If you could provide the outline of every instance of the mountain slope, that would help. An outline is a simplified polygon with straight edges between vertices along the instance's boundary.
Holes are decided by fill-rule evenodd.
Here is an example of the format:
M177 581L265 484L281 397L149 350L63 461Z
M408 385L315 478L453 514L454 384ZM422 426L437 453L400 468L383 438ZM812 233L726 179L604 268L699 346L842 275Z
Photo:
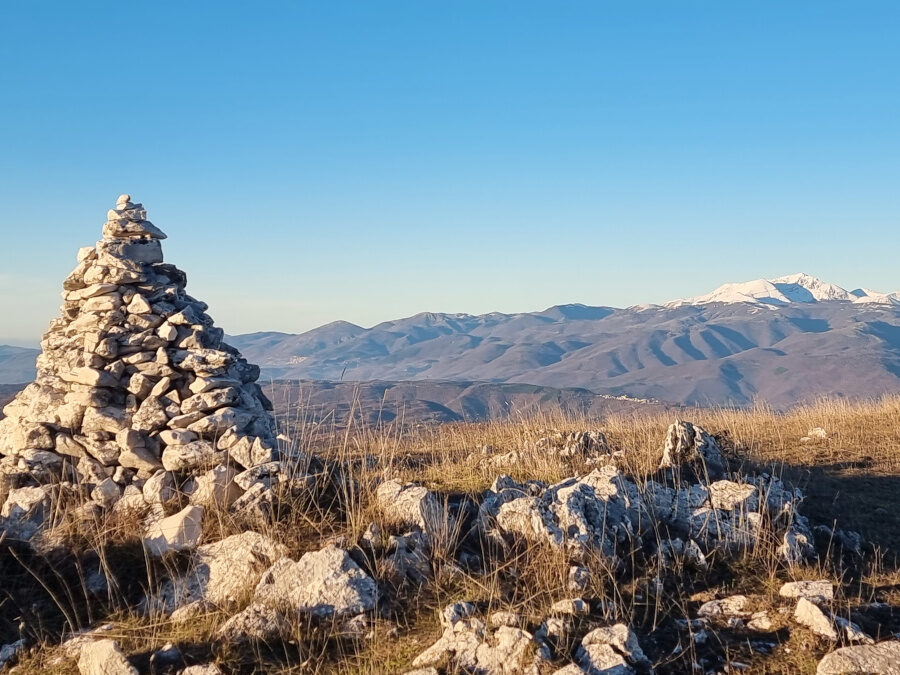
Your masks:
M36 375L35 361L40 350L4 345L0 345L0 384L26 383L32 381Z
M900 304L900 294L896 293L887 294L865 289L848 290L805 273L797 273L772 279L760 279L744 282L726 283L708 294L687 299L681 299L666 303L667 307L716 303L748 303L761 305L782 306L794 303L814 303L826 301L848 301L884 304Z
M429 314L383 323L333 346L316 340L317 329L303 335L303 360L296 360L285 351L286 338L276 350L263 348L241 335L231 341L270 377L333 380L454 380L525 383L559 388L580 387L602 394L638 396L688 404L745 404L759 398L781 406L827 394L852 397L871 396L900 390L900 308L887 304L823 300L814 302L790 302L778 308L743 302L615 310L600 307L591 319L573 319L553 310L532 314L470 316Z
M298 335L270 332L236 336L229 339L248 359L262 366L265 378L337 381L443 381L529 384L559 389L582 388L600 394L633 396L691 405L746 404L759 398L779 407L825 395L865 397L900 391L900 296L862 289L850 291L803 273L725 285L706 295L670 303L621 309L567 304L532 313L474 315L426 313L382 323L368 329L345 322L335 322ZM0 367L0 382L30 381L35 351L19 350L18 355L5 352L6 373Z

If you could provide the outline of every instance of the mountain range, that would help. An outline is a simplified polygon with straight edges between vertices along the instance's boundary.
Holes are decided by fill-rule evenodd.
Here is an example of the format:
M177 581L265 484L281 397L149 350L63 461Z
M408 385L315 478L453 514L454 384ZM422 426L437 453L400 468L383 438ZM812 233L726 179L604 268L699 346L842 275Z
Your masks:
M900 390L900 295L860 289L849 291L804 273L773 279L727 284L709 294L659 305L645 305L623 308L563 304L540 312L484 315L425 313L364 328L347 322L336 322L299 334L264 332L233 336L229 340L252 362L258 363L268 379L347 381L440 381L529 384L558 389L585 389L598 394L637 397L689 405L729 404L744 405L760 399L780 408L821 396L870 397ZM36 354L10 353L0 348L0 383L24 375L23 363Z

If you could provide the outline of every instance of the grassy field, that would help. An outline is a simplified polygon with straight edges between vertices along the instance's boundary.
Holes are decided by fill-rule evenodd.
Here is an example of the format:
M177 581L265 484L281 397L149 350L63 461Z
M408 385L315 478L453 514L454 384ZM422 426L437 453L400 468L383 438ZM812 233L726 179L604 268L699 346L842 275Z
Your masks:
M581 459L552 456L534 449L534 442L556 430L602 430L622 471L640 483L655 474L670 417L666 414L632 415L596 420L547 415L503 423L403 427L400 423L379 428L352 425L340 430L305 423L302 408L280 420L295 449L323 459L319 488L281 503L275 518L265 523L243 521L223 511L206 518L205 542L253 528L285 544L295 556L333 541L352 549L373 521L387 533L399 533L389 514L377 506L373 493L380 482L391 477L422 484L442 496L447 528L432 540L432 579L413 585L373 558L369 570L382 588L381 606L367 638L341 639L328 627L297 622L293 639L276 645L236 646L217 642L213 635L229 614L216 611L184 625L135 611L136 600L183 560L149 561L141 553L137 520L109 516L89 522L63 516L53 536L65 554L31 559L12 549L3 550L5 579L30 587L59 611L42 614L22 606L21 594L8 591L1 607L7 634L15 624L36 646L14 672L78 672L74 662L54 646L63 632L109 621L109 633L140 664L150 668L150 655L167 643L176 643L188 659L217 661L226 672L400 673L442 632L437 615L446 603L466 599L487 609L519 612L533 631L554 601L573 595L566 587L570 561L562 552L539 545L516 545L501 549L464 531L461 515L501 473L550 483L591 470ZM801 511L815 524L858 531L868 543L863 557L823 556L817 565L788 568L774 554L775 541L738 555L715 557L702 573L677 565L670 570L649 566L638 555L616 570L600 555L584 563L592 571L584 597L592 600L592 614L579 620L586 627L620 620L634 626L659 673L691 672L691 663L707 655L749 666L749 672L810 673L832 645L789 622L788 604L776 592L783 580L831 578L836 586L835 611L851 616L876 636L900 629L900 617L874 618L861 609L875 601L900 607L900 577L895 560L900 548L900 397L865 402L823 401L779 414L765 408L693 410L690 419L716 436L736 474L774 473L805 492ZM756 608L769 610L774 621L770 654L753 648L744 632L722 628L704 645L693 645L672 629L672 621L690 617L702 601L735 593L748 594ZM87 603L78 566L86 559L99 559L113 582L105 603ZM477 575L456 565L464 552L478 556L485 563ZM814 428L825 429L824 437L801 440Z

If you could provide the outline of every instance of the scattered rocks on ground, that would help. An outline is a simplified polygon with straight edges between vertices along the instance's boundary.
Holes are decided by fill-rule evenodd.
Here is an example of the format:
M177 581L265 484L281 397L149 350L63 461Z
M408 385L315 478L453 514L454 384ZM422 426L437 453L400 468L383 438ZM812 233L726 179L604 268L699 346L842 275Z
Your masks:
M693 563L703 567L705 552L753 549L768 526L771 534L786 541L782 555L790 563L800 562L814 555L812 535L804 518L795 512L799 493L785 488L779 480L765 476L743 483L721 480L709 485L701 482L674 488L651 480L640 488L613 465L606 465L580 478L571 478L547 487L519 484L506 477L498 481L480 507L480 529L503 535L546 544L583 555L591 551L615 558L620 547L630 548L646 539L647 545L656 547L657 533L664 532L668 541L689 540ZM704 444L714 443L710 437Z
M448 663L457 668L489 675L516 675L530 672L527 668L534 665L535 651L540 649L533 636L520 628L502 625L491 631L482 620L472 616L474 609L469 603L458 603L442 611L442 620L446 628L440 639L413 660L413 666L418 668Z
M327 628L329 639L360 641L378 634L392 604L415 584L453 585L492 568L488 555L545 546L560 560L563 585L543 617L456 601L440 613L443 635L414 659L415 675L457 670L488 675L544 675L563 662L556 675L648 672L652 667L635 633L626 624L600 625L618 616L591 594L599 565L613 575L633 564L647 564L651 574L636 584L635 603L667 591L667 567L692 574L715 568L722 559L774 542L785 565L792 566L815 558L814 532L796 509L803 495L767 473L747 478L731 473L716 439L701 427L679 419L668 428L657 473L637 481L614 464L620 459L601 430L553 431L503 454L485 445L476 467L508 466L511 472L536 458L564 458L578 474L551 484L499 475L483 494L443 497L420 484L391 479L380 482L373 497L386 529L373 523L358 541L340 531L325 547L292 559L286 546L251 529L202 545L204 520L235 518L242 527L276 523L272 516L326 474L317 458L278 448L270 405L257 383L260 371L225 342L203 304L186 293L186 274L162 260L162 231L147 220L144 208L123 194L109 213L100 242L79 252L76 268L63 284L62 312L43 337L36 378L5 409L0 425L0 537L28 547L65 518L101 524L101 516L134 514L128 521L150 557L156 583L141 607L149 617L185 622L215 611L223 614L218 640L294 641L299 630ZM835 590L829 580L785 582L778 595L796 600L793 621L833 643L862 643L829 653L818 665L819 675L857 672L898 673L900 642L875 643L857 624L831 611ZM759 652L768 643L761 634L788 628L789 609L755 611L757 600L737 595L703 602L695 617L674 620L696 645L713 645L713 630L735 630ZM128 675L138 672L112 639L111 623L69 637L61 647L84 675ZM112 598L120 589L104 563L93 559L83 577L85 596ZM858 534L820 526L815 533L844 554L864 551ZM151 652L151 669L173 670L185 661L177 646L169 645ZM0 667L11 663L25 651L25 639L0 646ZM221 669L211 663L184 668L181 675L215 675ZM818 426L801 440L813 443L830 437ZM855 609L852 617L877 636L869 618ZM517 560L501 573L520 580ZM710 661L694 665L713 673L717 665ZM655 660L659 642L646 643Z
M180 617L188 618L194 613L212 608L225 609L248 600L263 574L277 561L287 555L287 549L282 545L259 533L248 531L197 548L193 553L185 575L166 581L159 593L148 600L148 609L170 614L176 619Z
M280 559L264 572L254 591L249 606L242 612L234 616L223 626L222 634L234 638L243 636L262 639L256 626L265 627L267 620L272 631L277 631L283 622L279 617L283 615L298 617L304 616L322 620L346 619L375 609L377 594L376 582L362 571L345 550L331 545L319 551L306 553L297 562L285 557ZM252 630L243 630L252 625Z
M793 617L796 622L808 628L817 635L833 641L844 640L851 642L872 643L871 638L862 631L860 627L845 618L833 615L827 610L820 607L804 597L799 597Z

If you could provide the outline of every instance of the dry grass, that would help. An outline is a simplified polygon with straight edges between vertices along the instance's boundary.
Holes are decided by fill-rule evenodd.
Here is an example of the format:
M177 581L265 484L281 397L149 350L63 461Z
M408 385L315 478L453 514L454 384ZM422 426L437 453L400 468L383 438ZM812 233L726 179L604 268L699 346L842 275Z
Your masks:
M593 420L546 414L516 421L435 426L351 426L341 429L307 423L302 406L279 422L291 434L293 455L302 468L319 473L317 489L301 494L285 495L273 518L260 522L243 520L215 508L207 514L204 540L211 541L252 528L285 544L294 557L332 540L352 548L372 521L390 533L398 530L375 503L374 490L386 477L417 482L444 496L447 529L433 547L434 580L421 587L399 581L373 563L370 570L386 593L368 640L340 640L317 627L296 625L294 644L242 649L216 642L213 636L228 614L217 611L187 625L144 616L133 610L136 595L156 587L166 574L185 561L174 559L161 564L138 556L137 521L121 515L92 521L65 520L56 533L75 560L94 559L114 582L105 603L84 603L84 583L61 566L58 575L72 586L63 592L54 581L55 603L65 618L58 627L28 626L25 632L42 647L23 660L17 672L76 672L52 645L61 630L102 620L114 622L113 637L142 664L166 642L177 643L189 658L217 660L228 672L271 672L398 673L441 632L436 613L456 599L480 603L484 611L511 610L524 616L533 630L554 601L573 596L566 583L571 562L562 552L533 544L502 549L464 532L459 510L489 487L500 472L520 480L554 481L592 469L581 459L521 451L552 430L601 429L617 454L620 467L640 483L655 471L670 417L664 413ZM859 531L877 547L866 562L848 568L842 561L824 560L820 566L788 570L776 559L773 541L735 559L714 560L711 569L701 573L676 564L671 569L645 568L639 555L627 562L625 576L600 555L583 563L592 571L586 596L594 609L585 624L623 621L634 625L658 658L657 672L689 672L691 661L713 652L752 666L753 672L814 673L816 659L829 647L804 630L776 631L774 653L766 656L741 646L740 632L724 630L702 648L684 642L680 654L670 655L680 640L671 627L672 619L689 617L702 600L737 591L770 598L782 581L795 578L833 578L839 590L836 605L844 610L875 600L900 603L900 581L894 560L900 530L900 397L863 402L823 401L778 414L766 408L695 410L688 418L718 437L734 467L747 472L769 471L802 488L808 496L802 510L815 521ZM459 569L453 562L465 547L490 563L478 571ZM799 440L815 427L825 428L828 437L805 442ZM514 451L522 453L509 463L496 459ZM653 576L664 578L663 590L652 585ZM313 454L325 459L324 467L309 461ZM785 602L769 601L774 613ZM8 600L0 610L14 612Z

